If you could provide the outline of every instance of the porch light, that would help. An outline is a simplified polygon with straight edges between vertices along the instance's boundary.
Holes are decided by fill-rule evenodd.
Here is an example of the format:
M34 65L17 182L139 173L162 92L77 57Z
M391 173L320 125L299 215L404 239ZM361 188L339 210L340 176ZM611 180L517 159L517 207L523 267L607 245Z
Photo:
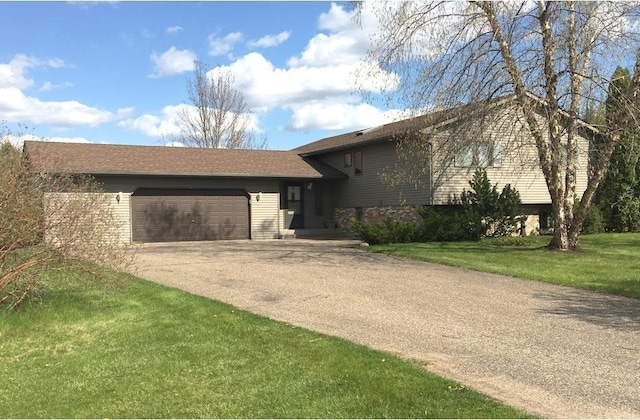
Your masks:
M117 202L120 203L120 202L122 198L122 192L118 192L115 197Z

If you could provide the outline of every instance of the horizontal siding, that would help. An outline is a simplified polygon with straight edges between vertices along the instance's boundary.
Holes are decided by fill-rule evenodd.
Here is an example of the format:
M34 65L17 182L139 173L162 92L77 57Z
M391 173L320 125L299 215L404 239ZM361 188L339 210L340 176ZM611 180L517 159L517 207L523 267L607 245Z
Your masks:
M506 184L510 184L520 192L523 204L551 204L550 197L543 173L539 165L537 150L534 141L524 123L512 109L510 113L503 110L503 114L495 119L489 130L481 130L477 128L466 126L464 130L455 129L438 133L433 136L434 147L433 152L434 172L433 176L434 204L447 204L452 197L459 197L462 191L470 188L469 183L476 168L459 168L454 166L453 151L448 147L452 144L477 140L498 140L504 149L502 164L499 168L489 167L485 169L492 184L497 184L500 191ZM579 137L579 158L580 168L578 169L576 194L580 197L586 188L588 172L588 154L589 142L585 137ZM469 132L473 138L467 139L462 137ZM545 121L539 116L539 121L544 128Z
M110 201L113 210L119 225L118 232L119 241L121 242L130 243L132 237L131 226L130 193L122 193L121 196L120 201L117 200L114 194Z
M251 239L275 239L279 237L280 229L279 211L280 199L279 193L266 193L262 192L258 200L258 193L250 193L251 199Z
M129 194L122 194L119 204L115 194L105 193L46 193L45 198L46 223L48 230L48 239L55 241L57 237L69 234L74 236L74 232L60 232L60 230L73 226L82 226L83 220L97 223L104 222L112 222L105 232L107 236L105 238L117 243L130 243L131 234L130 227ZM111 211L112 215L102 218L101 212ZM90 232L78 232L89 234Z
M342 171L348 175L348 179L336 183L333 198L335 207L361 207L428 204L429 195L427 189L408 185L392 188L381 180L380 175L397 162L395 143L391 142L379 143L343 151L325 154L320 157L322 161ZM354 167L344 168L344 153L354 153L362 150L362 161L363 169L362 174L356 175ZM424 185L429 186L429 181L424 179Z

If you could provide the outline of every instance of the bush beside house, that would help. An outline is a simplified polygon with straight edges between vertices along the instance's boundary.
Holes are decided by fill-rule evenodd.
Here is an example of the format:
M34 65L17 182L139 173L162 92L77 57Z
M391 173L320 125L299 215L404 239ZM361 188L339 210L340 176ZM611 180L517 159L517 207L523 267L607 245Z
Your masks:
M522 206L519 192L508 184L499 193L496 185L492 185L484 169L478 168L469 184L472 189L463 191L460 196L453 199L450 206L427 206L417 207L417 211L423 221L419 223L388 220L376 223L352 221L352 229L362 240L372 245L391 243L416 242L433 242L479 240L483 237L493 237L510 236L518 233L527 218L522 215Z

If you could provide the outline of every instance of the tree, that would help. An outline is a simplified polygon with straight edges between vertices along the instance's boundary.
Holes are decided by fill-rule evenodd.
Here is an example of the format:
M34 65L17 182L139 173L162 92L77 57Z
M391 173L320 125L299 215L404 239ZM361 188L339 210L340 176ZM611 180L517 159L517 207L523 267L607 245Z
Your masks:
M40 276L50 266L72 265L82 260L113 268L127 268L132 261L132 248L118 244L114 239L120 224L109 205L112 195L101 193L97 185L91 178L66 174L34 173L30 168L29 162L18 149L10 144L7 139L13 137L8 129L0 129L0 307L7 306L15 307L36 290Z
M538 164L544 175L551 199L554 224L550 249L579 250L579 234L596 191L607 170L613 152L633 118L640 99L640 51L637 31L637 4L620 2L470 2L426 2L378 3L371 6L380 23L380 29L374 37L369 56L383 71L396 73L401 78L398 89L389 93L391 99L397 99L418 110L430 106L451 107L464 103L473 103L513 94L527 129L535 142ZM588 185L582 197L576 197L577 140L581 124L579 117L589 103L604 101L609 82L605 76L613 56L635 62L634 74L628 87L620 96L621 104L602 127ZM574 213L574 202L577 198L580 202Z
M187 80L186 86L190 105L183 107L179 114L180 134L174 139L189 147L243 149L265 149L267 144L266 138L258 140L250 125L253 117L241 92L235 88L233 75L228 71L219 73L215 76L210 76L205 65L201 61L196 61L193 76Z
M632 123L630 127L625 127L625 133L621 136L620 143L615 147L608 170L599 188L598 195L598 204L603 214L605 227L607 231L627 232L640 230L640 134L635 123ZM628 89L631 82L631 76L628 70L619 66L613 74L606 103L605 119L609 120L615 116L620 106L624 106L624 98L620 98Z
M485 169L478 168L469 182L470 190L464 190L460 197L460 201L467 216L468 220L478 220L481 236L492 237L508 236L517 233L521 226L526 221L526 217L522 215L522 206L519 192L508 184L504 186L502 192L498 192L497 184L492 185Z

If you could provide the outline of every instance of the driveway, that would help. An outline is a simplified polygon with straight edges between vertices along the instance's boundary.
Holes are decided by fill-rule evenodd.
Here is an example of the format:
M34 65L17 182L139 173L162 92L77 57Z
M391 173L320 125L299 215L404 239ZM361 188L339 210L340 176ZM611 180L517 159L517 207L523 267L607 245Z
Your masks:
M545 417L640 417L640 301L582 291L535 282L370 253L359 249L354 241L275 240L271 241L231 241L144 245L138 253L138 276L228 303L255 313L320 332L340 337L421 363L429 370L462 383L512 405Z

